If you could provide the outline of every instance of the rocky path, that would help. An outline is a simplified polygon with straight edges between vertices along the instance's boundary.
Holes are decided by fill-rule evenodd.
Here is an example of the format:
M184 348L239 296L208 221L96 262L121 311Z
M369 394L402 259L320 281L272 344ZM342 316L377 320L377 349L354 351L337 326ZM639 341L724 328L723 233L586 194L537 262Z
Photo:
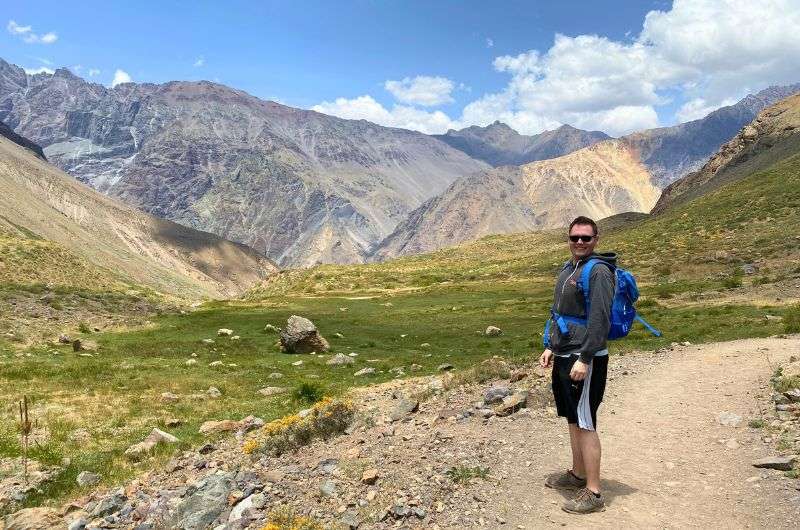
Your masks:
M553 526L588 526L599 528L796 528L800 517L800 482L784 478L780 472L752 468L754 459L775 454L773 444L762 440L761 430L747 428L748 419L760 418L769 401L768 381L777 364L800 352L800 339L753 339L686 347L660 354L646 354L625 358L611 358L618 366L600 411L599 430L603 444L603 485L608 501L607 511L586 516L573 516L560 511L561 495L541 485L547 473L570 466L569 443L561 421L553 418L531 428L505 430L506 444L515 447L501 462L500 473L506 477L488 505L497 508L485 514L486 521L504 519L511 528L537 528ZM743 419L738 426L721 425L718 414L725 412L737 414Z

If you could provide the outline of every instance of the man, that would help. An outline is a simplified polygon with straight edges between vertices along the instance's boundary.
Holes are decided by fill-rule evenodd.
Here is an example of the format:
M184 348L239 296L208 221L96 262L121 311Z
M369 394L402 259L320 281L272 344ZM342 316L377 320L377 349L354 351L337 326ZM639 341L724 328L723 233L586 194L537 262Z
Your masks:
M600 486L601 444L596 430L597 422L596 412L604 393L608 361L607 341L614 290L616 254L594 254L599 237L596 222L582 215L571 222L569 229L569 243L572 259L565 264L558 276L554 293L553 316L547 326L546 347L540 358L540 365L545 368L553 365L552 384L558 415L567 418L572 452L572 468L559 475L549 477L545 483L547 487L578 492L576 496L563 505L564 511L581 514L605 510L605 505ZM579 284L583 267L590 258L603 261L594 265L589 278L589 315L582 288Z

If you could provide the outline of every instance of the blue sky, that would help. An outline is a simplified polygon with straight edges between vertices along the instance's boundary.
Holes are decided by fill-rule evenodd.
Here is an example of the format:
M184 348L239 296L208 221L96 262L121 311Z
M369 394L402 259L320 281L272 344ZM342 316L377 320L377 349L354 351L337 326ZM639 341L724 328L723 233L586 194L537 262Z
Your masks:
M294 106L432 132L502 119L523 132L532 133L566 123L616 134L696 117L770 84L796 81L798 37L763 37L761 30L750 48L738 41L758 8L767 30L789 32L783 25L800 21L798 0L762 0L772 6L765 10L758 0L633 1L388 1L198 2L21 2L5 5L0 57L28 69L70 67L80 76L110 85L119 69L118 79L139 82L209 79ZM737 53L743 64L730 64L723 56ZM776 64L764 67L764 57L780 55ZM728 20L714 21L721 4Z

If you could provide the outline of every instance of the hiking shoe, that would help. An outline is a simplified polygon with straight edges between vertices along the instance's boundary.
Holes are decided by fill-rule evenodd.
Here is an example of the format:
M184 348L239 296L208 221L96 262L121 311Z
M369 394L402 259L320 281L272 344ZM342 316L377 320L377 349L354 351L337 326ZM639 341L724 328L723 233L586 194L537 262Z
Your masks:
M587 488L583 488L575 498L567 501L563 504L562 509L567 512L577 514L586 514L605 510L605 503L602 494L600 496L596 496L592 491Z
M579 490L586 487L586 479L577 477L571 470L568 470L563 473L556 475L552 475L547 478L545 482L545 486L551 488L561 490Z

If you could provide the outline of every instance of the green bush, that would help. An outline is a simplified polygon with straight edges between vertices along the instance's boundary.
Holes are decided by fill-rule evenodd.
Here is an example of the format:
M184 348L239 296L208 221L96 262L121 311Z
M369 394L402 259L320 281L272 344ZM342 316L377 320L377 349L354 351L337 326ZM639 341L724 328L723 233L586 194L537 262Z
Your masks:
M321 400L324 395L324 390L320 384L314 382L302 381L293 392L293 397L298 401L309 404L315 403Z
M789 309L786 313L784 317L784 328L786 333L800 333L800 305L796 305Z

